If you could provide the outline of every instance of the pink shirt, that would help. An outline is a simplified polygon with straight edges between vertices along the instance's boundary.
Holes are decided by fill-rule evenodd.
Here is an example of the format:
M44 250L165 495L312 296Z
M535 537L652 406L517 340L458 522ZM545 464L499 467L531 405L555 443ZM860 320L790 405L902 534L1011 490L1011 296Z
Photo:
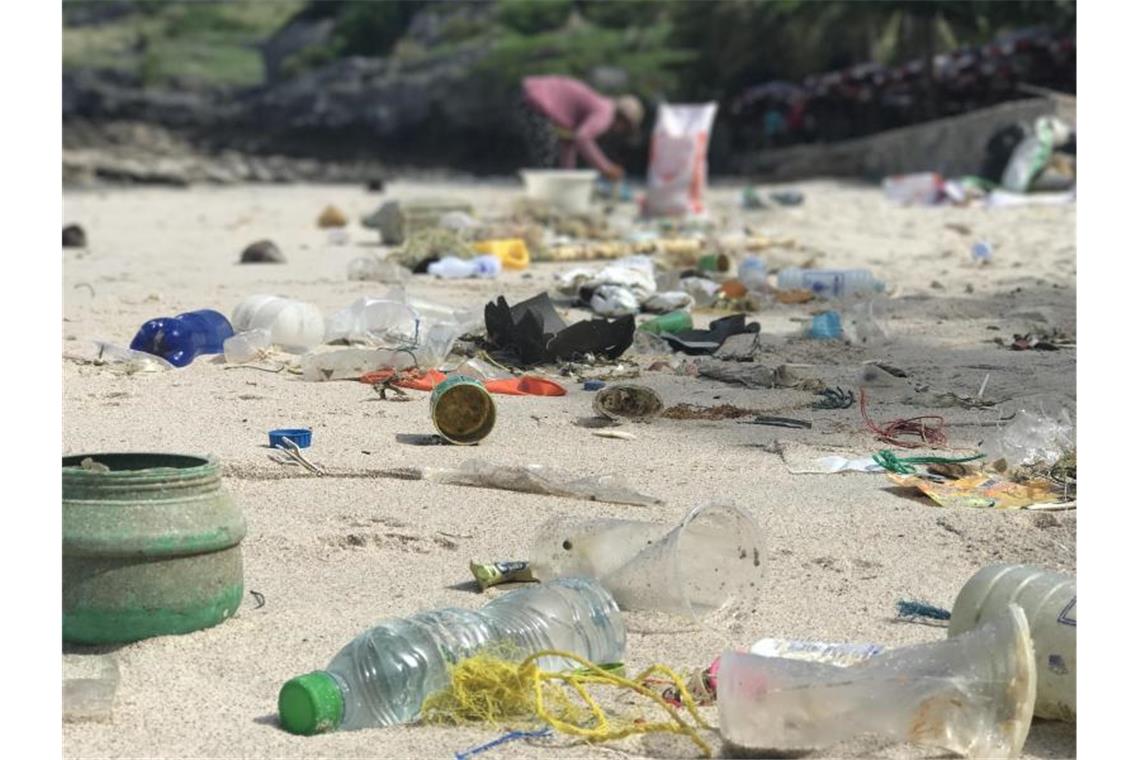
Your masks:
M615 170L617 166L608 160L597 145L595 138L607 131L614 121L615 107L613 101L599 94L583 83L571 78L558 76L526 77L523 82L524 96L529 103L558 127L572 135L572 139L563 139L561 151L561 165L565 168L575 168L578 152L593 166L604 173Z

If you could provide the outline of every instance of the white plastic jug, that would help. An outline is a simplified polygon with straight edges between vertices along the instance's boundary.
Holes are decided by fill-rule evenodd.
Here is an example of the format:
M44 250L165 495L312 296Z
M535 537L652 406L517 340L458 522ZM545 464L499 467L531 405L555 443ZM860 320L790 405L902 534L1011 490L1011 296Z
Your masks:
M1026 613L1036 653L1038 678L1035 716L1076 722L1076 582L1074 576L1052 572L1026 565L992 565L976 573L961 590L954 604L948 631L950 636L959 635L1001 615L1011 602L1020 605Z
M325 336L325 325L323 315L317 307L309 303L272 295L253 295L242 301L233 312L231 323L237 333L255 329L268 330L272 337L272 342L288 350L306 350L321 344Z

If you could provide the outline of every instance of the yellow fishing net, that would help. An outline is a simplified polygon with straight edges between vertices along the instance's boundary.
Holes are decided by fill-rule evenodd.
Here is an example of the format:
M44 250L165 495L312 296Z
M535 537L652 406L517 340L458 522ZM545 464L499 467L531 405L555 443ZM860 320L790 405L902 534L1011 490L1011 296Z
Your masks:
M613 741L637 734L666 733L686 736L709 758L711 747L698 733L698 728L710 728L699 713L694 700L682 679L665 665L655 664L631 679L611 669L607 670L571 653L557 650L544 650L529 656L520 662L508 660L494 652L481 652L450 667L451 682L447 688L428 697L422 706L421 718L424 722L454 724L470 722L485 722L501 727L513 721L538 719L557 731L595 742ZM657 721L618 715L603 708L589 686L611 688L631 692L654 703L665 713L666 719ZM644 682L655 677L666 679L672 683L690 721ZM550 672L540 670L538 661L546 657L558 657L579 664L579 669Z

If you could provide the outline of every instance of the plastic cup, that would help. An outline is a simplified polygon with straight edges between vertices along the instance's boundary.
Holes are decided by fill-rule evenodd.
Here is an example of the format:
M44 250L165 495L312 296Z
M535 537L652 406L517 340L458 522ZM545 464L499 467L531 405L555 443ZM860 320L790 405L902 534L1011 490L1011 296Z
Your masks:
M531 548L531 569L540 580L579 575L598 578L623 609L667 612L697 620L735 604L757 587L765 572L766 554L763 535L750 515L732 506L712 505L693 508L675 528L659 523L610 519L578 520L571 518L554 518L541 527Z
M1018 605L1008 605L986 625L968 633L939 642L890 650L851 667L734 652L721 655L717 676L717 700L721 734L728 743L759 753L788 753L824 748L860 735L873 735L895 741L945 749L969 758L1018 758L1030 727L1037 684L1034 650L1025 613Z
M435 387L430 398L430 414L436 429L443 438L454 444L473 445L489 435L495 424L496 412L494 401L482 384L476 379L461 375L453 375Z

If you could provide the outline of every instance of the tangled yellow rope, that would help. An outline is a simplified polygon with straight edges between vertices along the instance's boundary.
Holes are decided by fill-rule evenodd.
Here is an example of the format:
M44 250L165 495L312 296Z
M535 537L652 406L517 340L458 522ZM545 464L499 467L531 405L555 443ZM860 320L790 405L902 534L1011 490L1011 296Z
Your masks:
M710 728L697 709L696 703L681 678L665 665L655 664L631 679L568 652L557 650L543 650L527 657L521 663L508 661L488 653L479 653L450 667L451 684L445 689L428 697L421 708L422 721L432 723L486 722L501 725L512 719L537 718L558 731L594 742L615 741L634 734L668 733L687 737L709 758L712 748L699 734L697 728ZM628 690L649 699L665 711L669 719L665 721L622 720L607 714L588 689L588 684ZM643 682L652 675L664 676L675 686L681 702L694 724L686 722L681 713ZM554 673L541 670L536 663L544 657L559 657L579 664L581 668ZM567 687L579 698L577 702L567 692Z

